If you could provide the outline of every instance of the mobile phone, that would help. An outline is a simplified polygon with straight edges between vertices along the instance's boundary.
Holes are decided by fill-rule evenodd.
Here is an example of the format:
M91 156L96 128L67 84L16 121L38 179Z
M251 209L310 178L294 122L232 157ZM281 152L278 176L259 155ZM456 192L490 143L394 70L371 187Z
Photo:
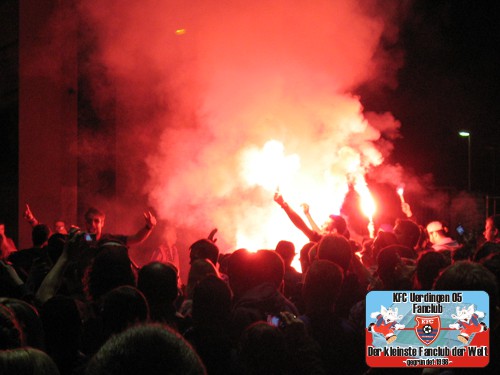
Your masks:
M87 242L95 242L96 240L96 234L92 233L85 233L84 236L84 240Z
M465 234L465 230L461 224L459 224L456 228L457 233L461 236L463 236Z
M283 326L283 323L280 317L279 316L271 315L267 315L267 323L268 323L273 326L279 328Z

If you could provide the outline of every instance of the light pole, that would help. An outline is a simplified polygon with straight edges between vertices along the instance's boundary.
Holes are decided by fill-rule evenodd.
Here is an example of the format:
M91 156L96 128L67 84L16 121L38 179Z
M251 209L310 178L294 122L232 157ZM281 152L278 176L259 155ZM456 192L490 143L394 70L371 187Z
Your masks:
M471 191L471 133L468 131L463 130L465 131L460 131L459 134L462 137L466 137L468 140L468 191Z

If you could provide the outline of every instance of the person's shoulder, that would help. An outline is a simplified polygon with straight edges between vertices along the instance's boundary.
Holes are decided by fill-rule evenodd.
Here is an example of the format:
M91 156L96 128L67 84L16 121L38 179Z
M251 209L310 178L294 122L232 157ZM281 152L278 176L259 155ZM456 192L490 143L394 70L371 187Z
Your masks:
M34 248L26 248L28 249L23 249L12 252L8 257L9 261L13 261L27 258L32 256L37 253L38 249Z

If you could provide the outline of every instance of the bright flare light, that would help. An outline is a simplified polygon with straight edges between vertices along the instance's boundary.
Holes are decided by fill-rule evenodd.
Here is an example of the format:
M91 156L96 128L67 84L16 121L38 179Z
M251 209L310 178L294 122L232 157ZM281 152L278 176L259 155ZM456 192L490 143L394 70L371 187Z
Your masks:
M268 200L272 201L274 192L279 188L292 186L296 194L303 194L306 187L297 183L300 164L300 158L297 154L285 155L285 149L283 144L276 140L269 140L260 148L254 146L245 150L242 154L242 166L241 175L244 181L250 186L259 186L269 193ZM280 207L274 203L260 207L252 207L253 213L245 219L250 220L245 227L238 230L236 234L236 249L245 248L250 251L256 251L260 249L274 249L279 241L285 239L295 244L296 256L291 265L300 272L301 268L299 260L300 250L309 240L288 220ZM292 192L285 192L285 196L290 205L296 207Z
M273 191L279 186L288 181L295 172L297 172L300 166L300 159L297 154L287 155L284 154L284 147L281 142L274 140L267 141L261 150L255 147L246 151L243 156L243 169L242 173L244 178L250 186L260 186L269 191Z
M312 175L309 168L305 171L300 171L301 159L298 154L287 154L282 142L275 140L269 140L262 147L252 146L245 149L240 155L241 169L240 173L243 180L249 187L259 187L263 189L261 196L263 200L271 200L277 187L282 191L286 201L297 213L301 215L300 203L306 201L310 205L313 217L317 224L321 224L330 214L339 214L342 203L348 190L348 176L355 176L356 184L355 188L361 199L360 209L369 219L368 229L372 238L374 234L374 227L373 218L376 208L375 203L364 178L364 169L361 165L361 158L355 150L343 146L338 153L339 157L334 168L327 170L321 175ZM256 251L260 249L274 249L279 241L285 239L294 243L297 257L291 265L300 271L300 264L298 260L300 249L309 241L302 232L296 228L283 211L277 204L269 205L268 201L264 204L252 206L252 215L245 217L246 225L237 229L235 249L244 248L250 251Z
M405 203L404 194L404 189L403 187L399 187L397 190L397 194L398 194L402 203Z
M376 205L374 200L363 177L362 181L358 181L354 186L360 197L361 210L365 216L369 219L368 230L369 230L370 238L374 238L374 226L373 217L376 211Z

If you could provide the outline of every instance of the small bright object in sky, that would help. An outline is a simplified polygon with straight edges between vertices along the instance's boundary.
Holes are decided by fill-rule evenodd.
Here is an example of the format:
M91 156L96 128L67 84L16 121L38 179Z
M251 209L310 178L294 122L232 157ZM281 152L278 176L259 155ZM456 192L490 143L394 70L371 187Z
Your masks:
M466 131L461 131L460 130L459 135L463 137L468 137L470 136L470 132Z
M176 35L184 35L186 33L186 29L182 29L184 28L180 29L177 29L175 32Z

